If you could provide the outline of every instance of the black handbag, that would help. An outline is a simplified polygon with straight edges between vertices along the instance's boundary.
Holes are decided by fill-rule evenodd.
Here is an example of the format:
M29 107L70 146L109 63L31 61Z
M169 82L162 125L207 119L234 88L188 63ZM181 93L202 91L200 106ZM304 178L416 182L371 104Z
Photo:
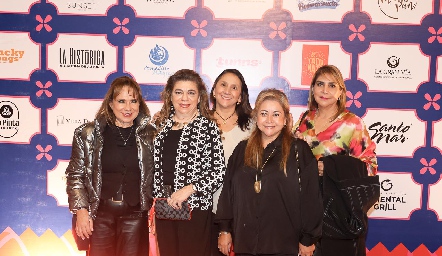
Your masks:
M72 233L76 244L79 251L85 251L89 250L90 240L89 238L85 238L84 240L80 237L77 235L76 230L77 215L75 214L73 214L72 219Z
M154 204L155 215L158 219L173 220L190 220L191 218L191 209L189 204L186 200L182 204L181 209L175 209L168 205L167 200L166 198L156 198Z

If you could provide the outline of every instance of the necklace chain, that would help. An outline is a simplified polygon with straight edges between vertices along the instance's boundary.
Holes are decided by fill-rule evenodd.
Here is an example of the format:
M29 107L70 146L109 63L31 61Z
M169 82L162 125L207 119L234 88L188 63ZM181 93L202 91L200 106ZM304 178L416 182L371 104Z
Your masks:
M237 112L235 110L229 117L225 118L223 118L215 109L215 113L223 120L223 124L227 124L226 123L228 120L229 119Z
M187 124L191 122L196 116L198 112L197 111L191 119L190 118L188 122L179 122L175 120L173 126L178 128L179 129L183 128L183 127L187 126Z
M254 188L256 193L260 193L261 189L261 178L258 179L258 174L262 174L262 172L266 164L270 158L273 154L276 149L276 146L267 158L264 163L261 167L262 168L258 168L258 165L257 167L256 180L254 184ZM258 154L257 156L257 166L258 164Z
M126 146L127 142L129 139L133 130L134 125L132 125L130 132L127 138L125 140L118 126L116 126L119 133L124 142L124 146Z

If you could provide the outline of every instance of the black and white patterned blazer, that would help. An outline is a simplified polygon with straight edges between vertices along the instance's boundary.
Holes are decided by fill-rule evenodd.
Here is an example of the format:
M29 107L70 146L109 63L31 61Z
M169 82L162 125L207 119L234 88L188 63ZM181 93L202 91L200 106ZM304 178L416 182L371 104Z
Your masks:
M190 184L195 185L198 192L191 195L188 200L192 209L211 210L213 194L222 184L225 173L225 165L223 149L220 132L216 124L212 121L201 115L184 127L180 138L176 157L174 187L174 192ZM163 151L164 141L173 124L170 117L164 126L154 140L154 197L160 198L164 197L162 188L164 183L163 176Z

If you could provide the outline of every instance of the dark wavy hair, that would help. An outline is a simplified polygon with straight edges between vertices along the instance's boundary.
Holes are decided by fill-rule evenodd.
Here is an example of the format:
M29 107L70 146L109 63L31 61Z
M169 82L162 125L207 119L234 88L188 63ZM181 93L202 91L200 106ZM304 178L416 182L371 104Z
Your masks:
M174 87L177 82L182 81L190 81L196 83L197 87L199 98L198 108L201 115L209 119L211 119L209 111L209 104L207 91L206 86L202 79L198 73L192 70L186 69L182 69L177 71L172 75L168 79L164 89L161 93L161 99L163 103L162 109L160 111L160 116L155 120L155 124L157 128L161 128L165 124L165 120L171 117L173 113L171 108L172 104L171 98Z
M240 71L236 69L226 69L222 72L221 72L215 80L210 93L210 100L213 105L212 108L212 115L216 108L216 100L214 96L213 97L213 92L215 88L221 77L225 74L229 73L233 74L237 76L241 83L241 93L240 97L241 103L236 105L235 110L238 117L238 125L242 131L249 129L252 109L249 101L249 97L248 88L244 78Z
M150 117L150 112L142 95L140 86L134 79L127 76L123 76L117 78L113 80L109 88L99 109L96 114L96 119L105 118L110 124L115 124L116 117L110 106L110 104L121 92L124 86L128 86L133 93L135 97L139 103L139 113L145 114L146 116Z

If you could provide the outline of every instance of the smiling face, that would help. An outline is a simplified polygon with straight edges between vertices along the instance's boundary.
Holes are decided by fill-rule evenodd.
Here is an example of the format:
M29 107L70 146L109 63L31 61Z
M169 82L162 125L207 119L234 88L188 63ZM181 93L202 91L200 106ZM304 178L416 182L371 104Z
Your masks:
M231 73L226 73L221 76L216 84L213 91L213 95L216 101L215 109L224 108L235 108L237 103L241 102L241 80L235 74Z
M286 124L287 123L287 119L284 113L283 108L278 101L270 99L263 101L259 107L257 111L257 126L261 133L263 144L266 145L276 139L279 135Z
M140 103L135 96L133 90L128 86L124 86L121 91L109 104L116 118L115 125L123 128L132 126L134 119L138 116Z
M322 74L317 78L315 83L312 88L313 96L318 105L319 108L325 108L336 107L338 99L342 96L342 90L339 86L336 80L331 75L327 74Z
M191 81L177 81L174 86L172 91L171 98L172 104L175 110L175 113L180 119L185 118L191 118L195 114L197 110L197 106L199 102L199 95L198 88L195 82Z

